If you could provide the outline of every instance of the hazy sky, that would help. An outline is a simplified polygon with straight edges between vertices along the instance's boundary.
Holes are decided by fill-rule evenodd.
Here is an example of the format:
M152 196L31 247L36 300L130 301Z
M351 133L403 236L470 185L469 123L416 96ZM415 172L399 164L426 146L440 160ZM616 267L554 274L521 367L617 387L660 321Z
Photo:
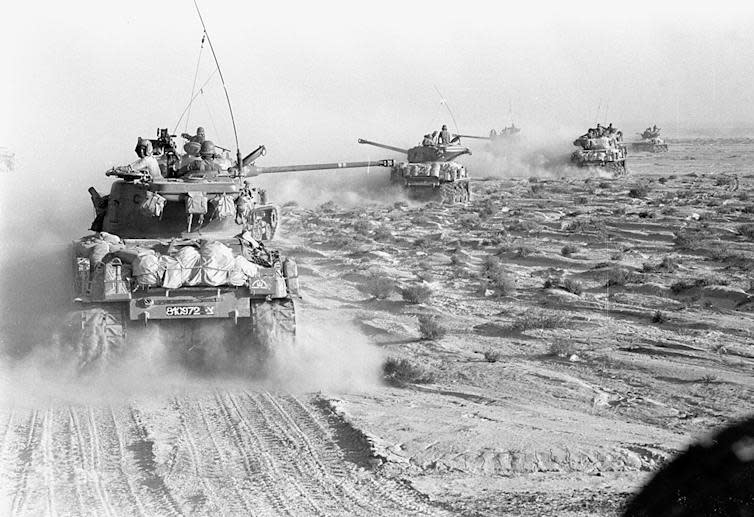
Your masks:
M754 8L718 2L664 4L661 8L650 2L514 2L516 8L505 8L503 2L357 2L234 2L227 0L199 1L230 92L243 152L263 142L269 148L264 164L380 157L384 153L355 144L358 136L409 146L443 122L454 125L435 88L444 94L462 132L481 132L510 123L509 106L517 124L537 133L548 127L565 134L583 131L598 115L631 133L650 123L659 123L671 137L674 130L699 126L726 127L754 121ZM52 156L66 164L80 163L84 156L92 173L132 158L136 136L150 136L159 126L173 129L190 96L203 32L192 1L95 1L39 2L14 2L5 20L3 48L11 68L2 85L0 144L12 148L23 165ZM229 148L234 143L221 84L216 74L192 106L189 130L204 124L210 137ZM200 84L210 76L214 66L206 43L198 75Z

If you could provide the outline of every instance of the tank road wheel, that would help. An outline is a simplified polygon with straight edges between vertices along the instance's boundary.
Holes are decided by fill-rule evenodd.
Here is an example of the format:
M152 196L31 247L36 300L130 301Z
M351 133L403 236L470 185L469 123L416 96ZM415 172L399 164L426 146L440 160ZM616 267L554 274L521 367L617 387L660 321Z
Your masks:
M265 358L269 360L283 352L291 349L295 344L296 327L295 306L293 299L274 299L270 301L251 301L251 329L254 340Z
M79 372L89 371L106 366L113 358L122 353L125 347L126 331L124 325L124 317L123 310L120 306L99 305L83 308L73 313L69 322L70 336L70 343L76 355Z
M455 195L456 191L453 183L444 183L439 187L440 191L440 202L444 204L451 204L456 202Z

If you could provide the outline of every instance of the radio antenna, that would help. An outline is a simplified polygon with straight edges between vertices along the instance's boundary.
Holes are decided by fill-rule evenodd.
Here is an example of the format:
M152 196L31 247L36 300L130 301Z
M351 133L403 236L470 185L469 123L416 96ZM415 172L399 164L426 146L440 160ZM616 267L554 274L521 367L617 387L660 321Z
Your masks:
M194 0L194 4L196 9L211 51L222 83L226 98L232 123L234 134L237 151L236 153L237 157L237 164L240 172L242 165L242 161L235 120L228 92L219 63L210 38L197 3L197 0Z

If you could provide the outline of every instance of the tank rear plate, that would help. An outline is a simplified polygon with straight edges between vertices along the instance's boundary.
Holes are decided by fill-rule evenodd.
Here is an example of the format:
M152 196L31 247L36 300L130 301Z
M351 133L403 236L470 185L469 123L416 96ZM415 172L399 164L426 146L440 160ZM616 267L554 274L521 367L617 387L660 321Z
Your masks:
M205 318L237 318L250 316L250 297L239 295L234 291L207 296L198 297L178 294L167 296L147 296L131 300L129 304L129 319L134 320L192 319Z

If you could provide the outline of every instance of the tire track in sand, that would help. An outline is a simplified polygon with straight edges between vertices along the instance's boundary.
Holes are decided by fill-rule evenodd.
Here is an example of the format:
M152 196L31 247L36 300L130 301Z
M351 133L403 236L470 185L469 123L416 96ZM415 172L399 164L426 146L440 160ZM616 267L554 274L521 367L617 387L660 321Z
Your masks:
M11 512L12 515L19 515L23 510L27 502L29 487L29 477L32 466L33 452L40 446L41 438L41 429L37 432L40 427L38 410L33 410L27 425L26 436L23 447L18 453L16 461L18 466L17 471L20 472L16 484L15 492L12 499Z

